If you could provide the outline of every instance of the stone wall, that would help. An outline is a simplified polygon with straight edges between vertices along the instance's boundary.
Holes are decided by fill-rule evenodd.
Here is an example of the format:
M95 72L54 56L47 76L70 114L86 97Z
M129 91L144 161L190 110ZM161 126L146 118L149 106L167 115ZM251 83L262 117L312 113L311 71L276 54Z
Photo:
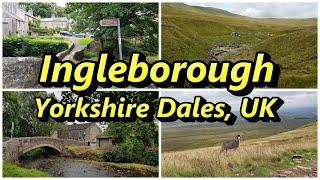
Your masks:
M70 47L66 50L61 52L56 55L57 57L60 61L64 59L73 49L75 45L74 42L70 42L72 43Z
M3 57L3 87L6 88L39 88L40 86L37 81L38 81L38 77L40 72L42 60L41 58L29 57Z

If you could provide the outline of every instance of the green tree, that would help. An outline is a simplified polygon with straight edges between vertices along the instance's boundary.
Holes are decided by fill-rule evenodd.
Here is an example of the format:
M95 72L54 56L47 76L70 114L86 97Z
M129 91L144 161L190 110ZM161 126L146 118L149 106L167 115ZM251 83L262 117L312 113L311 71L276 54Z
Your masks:
M114 18L120 18L121 24L121 29L123 41L124 55L129 56L132 50L139 50L144 53L157 54L158 46L158 3L80 3L68 3L66 9L66 13L74 20L73 29L76 32L89 32L94 34L95 38L101 42L103 48L116 54L118 53L117 31L116 27L101 27L99 23L101 19Z
M15 125L14 132L14 137L40 136L50 136L55 130L66 128L66 124L62 123L58 123L54 121L43 122L39 121L36 117L36 106L35 102L34 97L40 97L53 96L53 94L48 94L45 92L4 92L3 97L3 135L9 137L11 133L10 132L12 121Z
M53 3L19 3L23 5L24 5L27 11L32 10L34 16L40 16L42 18L50 18L54 12L54 6L57 4Z
M54 7L54 13L56 17L66 17L65 10L65 8L57 6L56 4Z

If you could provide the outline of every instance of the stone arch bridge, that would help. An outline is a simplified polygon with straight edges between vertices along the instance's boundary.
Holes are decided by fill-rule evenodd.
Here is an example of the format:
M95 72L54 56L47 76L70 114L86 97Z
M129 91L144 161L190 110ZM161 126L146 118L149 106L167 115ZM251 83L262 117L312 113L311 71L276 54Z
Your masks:
M86 144L85 142L77 141L66 139L62 139L47 137L23 137L19 138L13 138L3 143L3 156L5 160L14 161L18 160L19 157L29 151L37 148L42 147L49 148L53 150L57 153L64 155L67 155L68 153L65 147L65 146L72 145L76 145L85 146Z

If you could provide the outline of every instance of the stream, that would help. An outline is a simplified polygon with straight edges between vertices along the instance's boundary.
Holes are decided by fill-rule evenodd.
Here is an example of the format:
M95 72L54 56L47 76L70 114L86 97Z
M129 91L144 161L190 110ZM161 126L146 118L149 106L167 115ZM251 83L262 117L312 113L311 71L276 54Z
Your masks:
M78 159L68 158L62 157L53 156L47 157L32 159L28 158L29 159L20 159L20 166L29 169L34 168L48 173L55 177L143 177L158 176L152 173L144 172L135 170L119 169L109 166L107 164L95 161L83 161Z

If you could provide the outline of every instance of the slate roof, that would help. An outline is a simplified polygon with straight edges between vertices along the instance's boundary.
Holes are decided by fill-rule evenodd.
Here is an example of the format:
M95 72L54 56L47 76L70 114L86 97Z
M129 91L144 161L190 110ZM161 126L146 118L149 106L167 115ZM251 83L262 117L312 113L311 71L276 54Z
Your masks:
M4 13L3 11L3 17L5 18L9 18L10 17L18 20L21 21L25 22L25 21L16 15L5 11Z

